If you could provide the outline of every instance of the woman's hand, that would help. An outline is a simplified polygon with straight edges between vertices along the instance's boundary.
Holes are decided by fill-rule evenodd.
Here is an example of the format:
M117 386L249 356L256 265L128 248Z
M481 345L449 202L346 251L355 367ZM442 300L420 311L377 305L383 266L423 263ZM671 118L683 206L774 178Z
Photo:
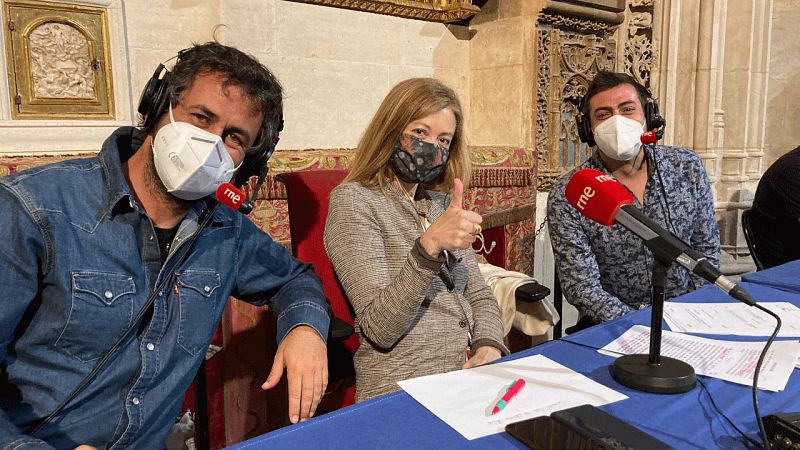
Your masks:
M489 346L480 346L475 352L466 362L462 367L464 369L472 368L495 360L501 356L501 352L497 348Z
M420 239L420 243L430 257L435 258L444 250L452 251L465 249L471 246L481 229L482 217L475 212L463 209L463 182L459 179L454 179L453 198L448 208L423 234Z

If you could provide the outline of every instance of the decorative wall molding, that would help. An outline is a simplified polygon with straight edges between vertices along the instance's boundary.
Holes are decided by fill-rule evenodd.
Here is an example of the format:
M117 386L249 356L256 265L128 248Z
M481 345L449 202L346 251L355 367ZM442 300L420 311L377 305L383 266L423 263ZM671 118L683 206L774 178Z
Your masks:
M538 17L539 23L543 24L547 24L557 28L576 29L592 32L605 33L611 33L617 26L617 24L608 22L602 22L594 20L574 18L551 13L545 10Z
M355 10L387 15L433 22L448 23L456 22L469 19L481 10L469 0L290 0L297 2Z
M544 8L542 12L559 16L568 17L573 17L611 23L618 25L624 21L624 12L626 4L625 0L547 0Z

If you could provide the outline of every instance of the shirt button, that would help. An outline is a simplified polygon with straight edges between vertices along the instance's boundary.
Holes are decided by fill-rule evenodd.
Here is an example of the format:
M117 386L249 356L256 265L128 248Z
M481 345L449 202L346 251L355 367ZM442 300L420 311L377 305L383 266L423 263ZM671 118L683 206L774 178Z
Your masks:
M466 321L462 320L459 322L459 326L463 328L467 326Z
M160 297L164 296L163 295L163 291L161 292L159 292L158 295Z
M212 289L208 286L204 286L203 290L205 293L209 293L211 290Z
M138 405L140 404L140 400L136 397L135 396L132 400L132 402L134 405Z
M152 241L154 238L153 234L152 236L151 234L149 237L149 241L150 239Z
M110 291L105 291L104 296L106 297L104 298L111 299L113 297L113 293Z
M155 347L153 343L148 343L146 347L149 351L153 351Z

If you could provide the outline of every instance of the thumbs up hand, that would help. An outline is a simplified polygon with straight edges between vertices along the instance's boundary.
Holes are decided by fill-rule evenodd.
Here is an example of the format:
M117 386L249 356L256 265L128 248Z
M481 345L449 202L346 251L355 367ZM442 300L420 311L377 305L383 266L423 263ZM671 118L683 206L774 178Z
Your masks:
M482 217L477 213L463 209L463 182L459 179L455 179L452 196L452 201L444 214L425 231L419 240L428 255L435 259L444 250L452 251L465 249L470 247L476 236L481 230Z

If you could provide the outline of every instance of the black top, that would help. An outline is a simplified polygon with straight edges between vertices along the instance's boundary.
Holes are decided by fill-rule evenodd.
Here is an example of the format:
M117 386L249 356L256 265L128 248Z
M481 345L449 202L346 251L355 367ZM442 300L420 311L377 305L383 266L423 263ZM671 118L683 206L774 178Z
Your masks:
M174 237L178 230L178 226L169 229L165 229L154 227L154 230L158 241L161 257L161 263L163 264L167 257Z
M800 146L779 158L764 174L758 184L750 216L752 235L758 257L766 269L800 258Z

